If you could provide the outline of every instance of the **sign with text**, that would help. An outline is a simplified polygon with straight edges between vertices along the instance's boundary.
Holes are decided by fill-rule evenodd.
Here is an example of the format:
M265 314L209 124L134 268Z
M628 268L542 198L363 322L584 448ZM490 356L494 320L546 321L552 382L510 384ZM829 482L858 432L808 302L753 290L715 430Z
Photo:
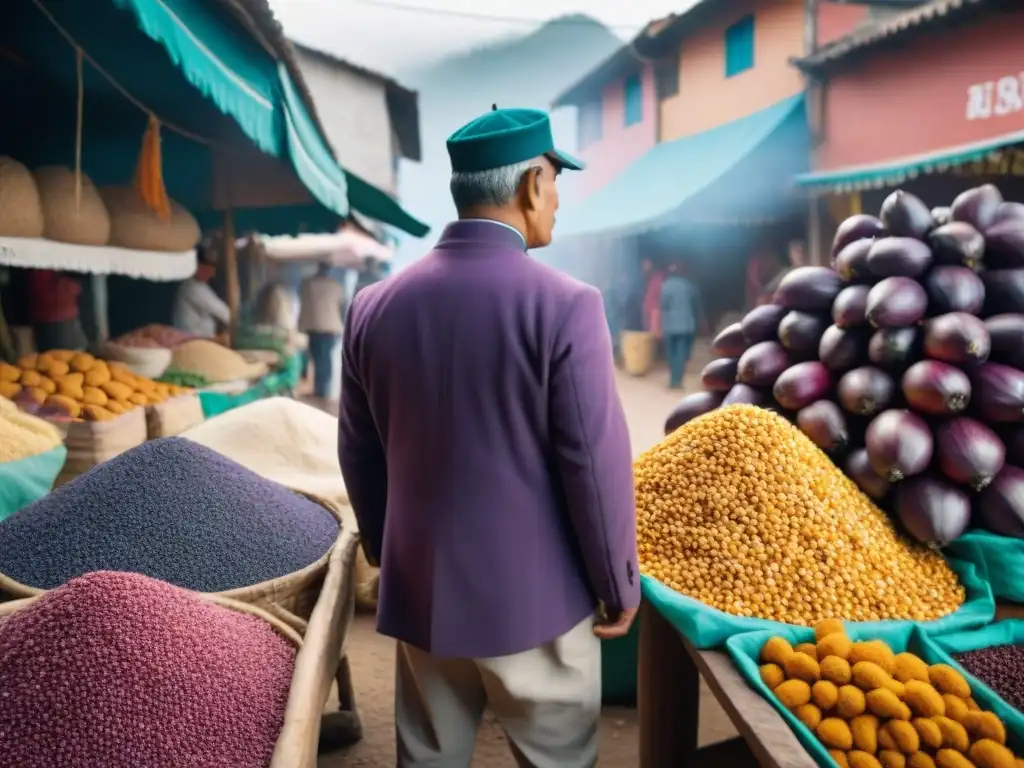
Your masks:
M1009 115L1024 110L1024 72L1005 76L998 79L969 85L967 91L966 119L971 120L981 120Z

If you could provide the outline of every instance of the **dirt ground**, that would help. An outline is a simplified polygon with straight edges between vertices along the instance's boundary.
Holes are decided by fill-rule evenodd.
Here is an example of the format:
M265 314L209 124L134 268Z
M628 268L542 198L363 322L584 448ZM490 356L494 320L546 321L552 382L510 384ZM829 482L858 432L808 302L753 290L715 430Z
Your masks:
M363 741L344 751L321 756L318 768L393 768L395 759L393 724L393 682L394 642L375 634L372 617L359 616L349 640L349 651L352 662L355 688L365 734ZM661 440L663 419L681 394L666 389L667 373L659 369L643 380L619 375L619 390L628 419L634 452L639 453ZM638 723L635 709L608 707L602 715L600 756L602 764L619 768L638 766ZM486 719L479 735L474 763L475 768L516 768L500 728L492 719ZM708 744L735 736L735 732L709 690L703 689L700 730L702 744ZM706 345L698 345L686 377L688 392L698 387L699 371L709 359Z

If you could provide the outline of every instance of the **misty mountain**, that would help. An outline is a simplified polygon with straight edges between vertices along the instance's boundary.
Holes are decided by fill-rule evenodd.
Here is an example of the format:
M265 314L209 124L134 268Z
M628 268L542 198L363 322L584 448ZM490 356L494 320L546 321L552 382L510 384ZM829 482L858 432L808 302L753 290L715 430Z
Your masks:
M548 109L553 98L621 46L623 41L598 21L581 13L555 19L528 33L448 56L433 63L401 73L399 80L419 92L420 119L423 153L422 163L402 162L400 192L403 205L417 216L431 223L434 229L423 241L404 240L398 254L397 267L423 254L433 244L438 228L453 217L454 211L447 196L447 183L450 170L444 141L451 132L470 119L490 109L491 105ZM575 109L563 109L551 115L557 144L570 153L575 149Z

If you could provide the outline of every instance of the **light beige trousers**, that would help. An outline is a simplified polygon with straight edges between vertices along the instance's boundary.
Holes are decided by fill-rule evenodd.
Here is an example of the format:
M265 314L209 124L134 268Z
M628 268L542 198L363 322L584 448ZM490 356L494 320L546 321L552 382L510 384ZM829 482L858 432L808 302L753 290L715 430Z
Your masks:
M396 731L399 768L470 768L477 734L484 710L489 707L503 727L520 768L590 768L596 764L601 700L601 651L599 639L593 634L593 618L589 618L549 644L513 655L478 659L442 659L401 642L397 645L396 696Z

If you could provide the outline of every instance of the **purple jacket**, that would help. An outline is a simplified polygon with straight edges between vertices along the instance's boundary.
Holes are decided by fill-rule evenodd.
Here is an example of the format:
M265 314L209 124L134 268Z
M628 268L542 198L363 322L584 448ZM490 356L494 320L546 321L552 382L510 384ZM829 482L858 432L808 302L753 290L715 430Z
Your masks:
M615 386L610 337L599 292L530 259L517 232L492 222L467 221L450 224L431 253L399 274L363 290L353 302L344 335L339 445L340 464L369 558L381 562L378 631L442 657L491 657L512 654L548 643L580 622L603 600L611 615L640 601L631 452L625 419Z

